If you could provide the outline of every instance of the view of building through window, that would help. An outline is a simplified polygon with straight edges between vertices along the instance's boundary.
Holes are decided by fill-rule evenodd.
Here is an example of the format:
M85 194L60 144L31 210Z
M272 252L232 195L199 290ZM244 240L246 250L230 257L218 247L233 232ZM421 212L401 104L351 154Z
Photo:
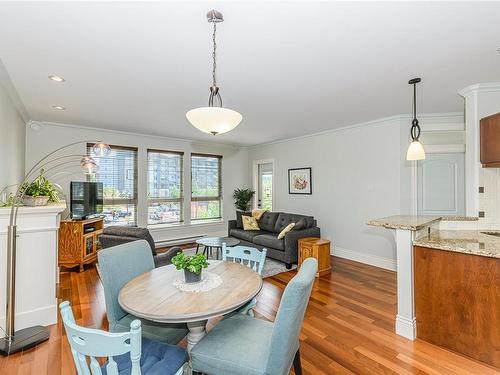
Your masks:
M201 220L220 219L222 216L222 206L221 171L222 156L213 155L192 154L191 159L192 192L191 199L191 220Z
M92 144L87 144L87 154L95 159L99 168L96 174L92 176L88 176L88 181L102 182L104 199L103 214L106 225L136 225L137 199L137 149L133 148L117 146L111 146L111 152L107 157L103 158L94 157L92 149Z
M174 223L183 221L183 186L182 182L183 170L183 153L179 152L175 152L154 150L148 150L148 225Z

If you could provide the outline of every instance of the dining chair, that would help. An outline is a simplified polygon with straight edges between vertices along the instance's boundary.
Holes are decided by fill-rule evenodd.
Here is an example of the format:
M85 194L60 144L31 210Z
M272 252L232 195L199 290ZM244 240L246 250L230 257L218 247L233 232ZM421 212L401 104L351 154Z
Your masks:
M245 265L262 276L262 273L266 259L267 249L263 247L262 251L252 247L242 246L240 245L231 247L227 247L225 242L222 245L222 260L227 262L229 257L232 262L236 262ZM236 312L254 316L253 308L257 305L257 299L254 298L248 303L241 308Z
M293 364L295 375L302 375L299 346L300 330L318 267L317 260L313 258L307 258L303 263L298 273L288 284L284 291L274 323L242 314L236 314L222 320L204 337L191 349L191 357L193 372L221 375L269 375L283 375L288 374Z
M64 326L78 375L119 375L123 374L132 375L150 374L181 375L185 364L188 360L188 353L180 347L141 338L141 321L137 320L132 321L129 332L111 333L97 329L85 328L76 324L69 301L64 301L59 305ZM108 357L106 362L101 366L96 357ZM90 357L90 367L86 357Z
M173 324L159 323L139 318L124 311L121 307L118 301L119 292L125 284L134 278L144 273L154 269L154 260L148 242L144 240L139 240L100 250L98 253L98 272L103 286L106 306L106 311L109 324L109 330L112 332L124 332L129 330L130 325L133 320L137 319L141 320L143 337L153 340L175 345L187 335L187 325L183 323Z

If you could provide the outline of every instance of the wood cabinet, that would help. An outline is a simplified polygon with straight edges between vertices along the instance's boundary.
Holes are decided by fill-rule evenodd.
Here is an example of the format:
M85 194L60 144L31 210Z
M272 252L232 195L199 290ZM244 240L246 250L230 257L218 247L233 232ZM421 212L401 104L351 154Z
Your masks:
M100 249L99 236L103 233L104 223L102 218L95 218L86 220L70 220L62 221L60 226L58 244L58 265L69 268L79 266L79 271L83 271L84 264L93 263L97 258L97 253Z
M419 247L414 247L414 256L415 307L418 339L424 340L471 357L494 366L500 367L500 259L476 255Z
M317 259L318 263L318 271L315 277L320 277L325 275L329 275L331 271L330 258L330 241L322 239L315 237L307 237L298 240L298 267L300 268L301 265L306 258L311 257Z
M480 160L484 168L485 167L500 167L500 113L498 113L484 118L480 120Z

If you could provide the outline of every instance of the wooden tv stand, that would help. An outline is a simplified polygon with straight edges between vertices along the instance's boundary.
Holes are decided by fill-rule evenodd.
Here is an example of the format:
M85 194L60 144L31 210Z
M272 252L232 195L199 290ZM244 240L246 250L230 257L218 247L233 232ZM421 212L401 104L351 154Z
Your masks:
M104 218L94 218L85 220L69 220L61 221L59 232L58 247L58 266L70 268L78 266L80 273L84 268L84 264L88 264L97 260L97 253L101 248L99 241L99 236L103 233L104 223Z

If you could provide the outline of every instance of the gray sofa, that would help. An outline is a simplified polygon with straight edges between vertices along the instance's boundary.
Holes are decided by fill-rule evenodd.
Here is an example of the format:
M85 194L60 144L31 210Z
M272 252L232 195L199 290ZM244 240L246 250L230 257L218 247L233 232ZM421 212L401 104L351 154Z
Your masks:
M183 251L178 247L173 247L163 253L158 254L156 251L155 242L148 229L139 227L119 226L112 226L104 228L103 235L99 236L99 241L102 247L105 248L113 247L121 244L139 240L145 240L149 243L153 256L156 269L157 268L166 265L171 264L171 260L177 253Z
M244 231L241 221L241 215L251 216L251 212L237 212L237 220L230 220L228 223L228 236L236 238L240 240L242 245L249 246L261 249L266 248L268 257L284 262L289 270L293 263L297 263L298 259L298 240L305 237L320 237L320 230L314 217L288 213L278 212L265 212L258 223L261 230L257 231ZM277 239L278 234L290 223L300 223L297 230L293 230L285 235L284 239Z

